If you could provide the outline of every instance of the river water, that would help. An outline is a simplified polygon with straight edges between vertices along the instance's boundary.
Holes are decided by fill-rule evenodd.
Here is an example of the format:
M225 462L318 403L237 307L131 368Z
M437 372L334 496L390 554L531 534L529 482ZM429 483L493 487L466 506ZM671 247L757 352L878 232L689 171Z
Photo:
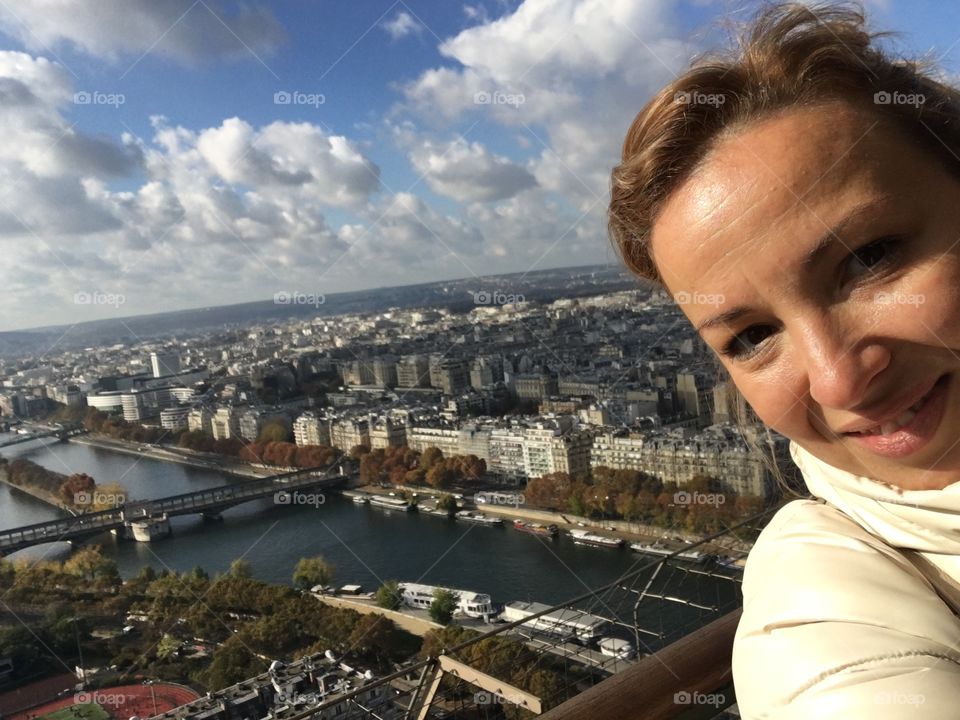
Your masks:
M496 602L530 599L554 605L613 581L628 571L648 564L650 559L624 549L616 550L578 546L565 535L551 542L504 527L479 526L424 514L399 512L359 505L330 493L316 506L273 505L272 500L255 501L224 511L222 523L205 523L197 516L172 518L173 536L150 543L118 541L107 532L96 539L116 561L123 577L133 576L144 566L182 571L199 565L212 575L226 571L235 558L247 560L255 577L268 582L289 583L299 557L321 555L335 566L335 584L357 583L372 591L388 578L488 592ZM222 485L235 479L221 472L113 452L77 443L35 442L2 450L6 458L23 457L60 473L86 472L101 485L118 481L131 499L155 498ZM5 484L0 484L0 530L53 518L59 511ZM729 602L733 583L698 579L695 591L698 600ZM64 559L71 552L67 543L53 543L20 551L11 557ZM624 593L616 604L628 604ZM594 612L605 615L599 602Z

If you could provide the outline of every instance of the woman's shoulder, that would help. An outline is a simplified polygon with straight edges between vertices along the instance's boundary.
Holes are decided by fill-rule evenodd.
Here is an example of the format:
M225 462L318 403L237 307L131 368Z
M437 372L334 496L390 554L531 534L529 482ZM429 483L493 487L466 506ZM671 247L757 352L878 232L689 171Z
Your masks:
M871 534L838 509L821 501L797 499L781 508L761 534L748 558L743 582L744 608L734 643L733 670L738 700L744 718L834 717L867 717L884 720L918 708L904 708L903 704L923 702L923 717L955 717L957 688L960 683L960 621L937 594L933 586L904 553Z

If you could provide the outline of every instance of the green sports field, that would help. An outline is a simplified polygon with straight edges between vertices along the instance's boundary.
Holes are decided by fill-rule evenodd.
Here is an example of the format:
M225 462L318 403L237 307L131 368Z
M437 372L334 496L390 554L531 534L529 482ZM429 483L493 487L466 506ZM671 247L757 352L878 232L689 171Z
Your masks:
M42 716L36 720L110 720L111 717L108 712L98 705L93 703L86 703L84 704L75 704Z

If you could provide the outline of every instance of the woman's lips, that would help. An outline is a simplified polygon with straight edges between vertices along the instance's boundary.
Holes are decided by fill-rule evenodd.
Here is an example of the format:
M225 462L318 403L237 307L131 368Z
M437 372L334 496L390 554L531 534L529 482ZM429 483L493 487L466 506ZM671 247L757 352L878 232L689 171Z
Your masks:
M845 435L863 447L878 455L891 458L904 457L918 451L928 443L936 433L943 417L946 406L950 375L943 375L937 381L922 403L915 411L911 410L905 411L897 420L892 422L892 426L903 425L887 435L881 434L845 433ZM891 429L891 424L885 424L884 429Z

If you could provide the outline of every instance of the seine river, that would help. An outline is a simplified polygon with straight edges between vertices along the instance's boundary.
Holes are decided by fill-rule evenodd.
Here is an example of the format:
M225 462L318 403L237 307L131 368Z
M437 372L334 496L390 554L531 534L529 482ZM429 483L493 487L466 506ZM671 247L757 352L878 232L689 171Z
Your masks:
M289 583L299 557L321 555L335 566L335 585L355 583L374 591L386 578L449 586L489 593L495 602L534 600L551 604L562 602L612 581L627 572L649 563L649 559L625 549L617 550L577 546L565 535L551 542L504 527L478 526L425 514L398 512L358 505L333 493L317 506L277 506L269 500L251 502L223 512L223 522L206 524L197 516L172 518L173 536L151 543L117 541L108 533L96 539L114 557L124 578L136 574L143 565L182 571L199 565L212 575L226 571L235 558L248 560L254 577L270 582ZM86 472L100 484L120 482L131 499L147 499L203 489L231 482L235 478L220 472L108 451L76 443L54 443L44 446L37 442L3 450L6 458L24 457L59 473ZM0 483L0 530L56 517L58 511L17 490ZM699 600L729 602L732 583L707 579L708 585L699 580L694 592ZM71 552L67 543L54 543L25 550L11 557L63 559ZM604 615L599 604L594 612Z

